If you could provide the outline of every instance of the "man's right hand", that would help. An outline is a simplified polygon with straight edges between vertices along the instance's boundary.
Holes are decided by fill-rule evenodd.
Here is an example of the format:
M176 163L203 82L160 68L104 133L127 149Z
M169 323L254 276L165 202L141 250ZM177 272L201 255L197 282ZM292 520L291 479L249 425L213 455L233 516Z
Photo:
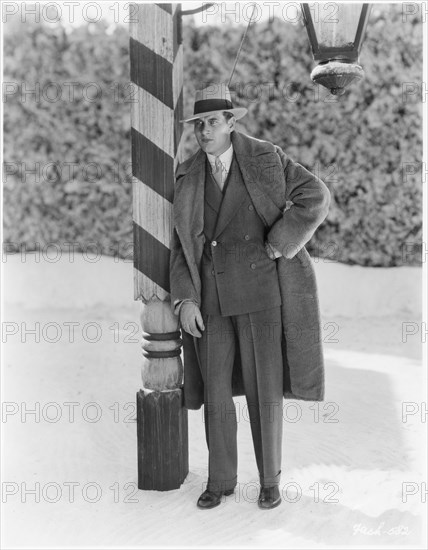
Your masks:
M181 306L179 314L182 328L184 330L193 336L198 338L202 336L201 331L206 330L203 321L202 316L199 309L197 305L192 302L184 302Z

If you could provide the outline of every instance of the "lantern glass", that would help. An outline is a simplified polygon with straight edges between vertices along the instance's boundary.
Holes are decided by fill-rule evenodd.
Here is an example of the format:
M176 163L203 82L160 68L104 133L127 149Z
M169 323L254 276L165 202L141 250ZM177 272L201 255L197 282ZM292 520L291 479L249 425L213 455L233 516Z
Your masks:
M311 79L329 89L334 95L342 95L349 84L364 77L364 71L359 64L359 56L370 11L370 4L359 4L347 2L341 3L329 2L324 4L317 3L313 4L302 4L303 21L306 28L314 59L320 63L311 73Z
M304 20L315 61L323 62L338 59L348 62L357 62L362 43L370 9L370 4L359 4L346 2L341 4L330 2L325 4L302 4L302 11Z
M337 3L319 4L319 17L313 17L314 28L320 48L332 47L339 48L353 48L355 41L362 8L362 4L355 4L347 3L341 4ZM334 6L334 11L331 10L332 6Z

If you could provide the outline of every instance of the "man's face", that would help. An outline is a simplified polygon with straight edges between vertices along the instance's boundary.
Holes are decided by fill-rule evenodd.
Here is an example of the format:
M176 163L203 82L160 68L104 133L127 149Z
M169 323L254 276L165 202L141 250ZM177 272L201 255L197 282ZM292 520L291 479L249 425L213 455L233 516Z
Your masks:
M194 123L194 132L199 145L204 152L217 156L221 154L229 148L231 141L230 134L234 129L235 119L232 118L227 121L222 113L217 113L195 120Z

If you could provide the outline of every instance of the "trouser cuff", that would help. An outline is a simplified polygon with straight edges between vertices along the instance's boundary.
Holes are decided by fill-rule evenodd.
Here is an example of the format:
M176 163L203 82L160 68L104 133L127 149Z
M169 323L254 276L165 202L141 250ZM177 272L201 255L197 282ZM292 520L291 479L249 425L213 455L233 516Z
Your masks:
M260 474L260 485L267 488L269 487L278 486L280 482L281 474L281 469L276 476L261 476Z
M213 492L224 492L235 488L237 484L237 475L235 478L228 480L210 480L209 478L206 489Z

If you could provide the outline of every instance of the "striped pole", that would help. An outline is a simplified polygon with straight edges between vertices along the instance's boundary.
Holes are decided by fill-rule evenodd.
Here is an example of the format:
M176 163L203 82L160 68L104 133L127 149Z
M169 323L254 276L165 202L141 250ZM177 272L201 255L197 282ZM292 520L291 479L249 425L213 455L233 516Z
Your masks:
M131 104L131 133L133 188L134 265L134 299L142 302L141 321L143 333L142 388L137 394L138 484L139 489L169 490L179 488L188 473L188 448L187 411L182 405L182 387L183 368L180 356L181 342L177 317L172 314L170 300L169 270L170 240L172 232L172 206L175 168L180 160L178 152L182 132L180 123L183 107L182 89L183 85L183 47L181 43L180 4L130 4L130 68L136 101Z

